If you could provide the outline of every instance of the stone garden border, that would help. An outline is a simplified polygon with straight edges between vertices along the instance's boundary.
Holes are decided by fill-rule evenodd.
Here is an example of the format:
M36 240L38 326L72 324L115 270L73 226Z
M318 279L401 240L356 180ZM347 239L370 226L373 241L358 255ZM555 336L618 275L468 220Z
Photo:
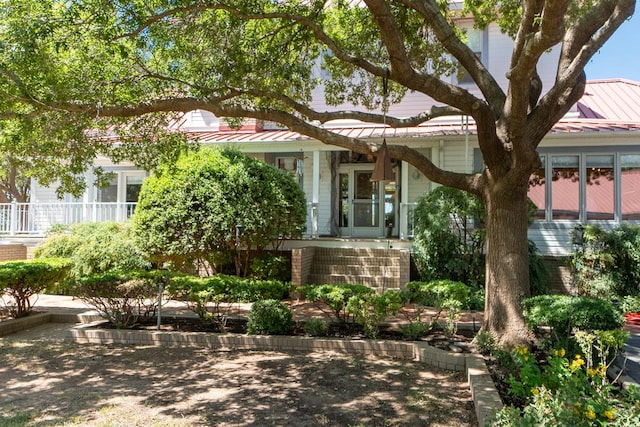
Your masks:
M278 336L231 334L220 334L205 332L151 331L95 328L97 324L106 322L94 314L67 314L39 313L20 319L14 319L0 322L0 336L6 335L47 323L82 323L69 329L68 339L77 343L150 345L161 347L202 347L232 350L250 349L256 350L307 351L332 351L351 354L386 356L400 359L417 361L429 366L466 373L470 388L479 425L484 427L486 418L493 416L503 405L482 357L477 354L448 352L420 342L411 342L289 336Z

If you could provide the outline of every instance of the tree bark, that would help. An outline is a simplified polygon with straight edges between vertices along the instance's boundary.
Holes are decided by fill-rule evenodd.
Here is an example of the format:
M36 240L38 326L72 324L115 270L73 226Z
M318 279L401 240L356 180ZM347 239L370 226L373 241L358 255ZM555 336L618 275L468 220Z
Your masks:
M528 220L527 177L519 177L515 180L506 177L493 183L488 179L484 195L487 214L486 281L485 307L483 329L494 337L501 346L527 345L533 341L533 334L527 326L523 316L521 301L530 295L528 264L528 240L527 236Z

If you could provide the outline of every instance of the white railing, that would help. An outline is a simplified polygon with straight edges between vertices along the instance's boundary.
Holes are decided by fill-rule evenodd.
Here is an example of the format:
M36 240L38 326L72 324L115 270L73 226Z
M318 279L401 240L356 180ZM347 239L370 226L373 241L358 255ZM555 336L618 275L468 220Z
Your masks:
M73 202L29 203L0 203L0 235L42 235L55 224L72 224L84 222L124 221L132 215L135 209L136 203L101 203L95 202L91 203Z

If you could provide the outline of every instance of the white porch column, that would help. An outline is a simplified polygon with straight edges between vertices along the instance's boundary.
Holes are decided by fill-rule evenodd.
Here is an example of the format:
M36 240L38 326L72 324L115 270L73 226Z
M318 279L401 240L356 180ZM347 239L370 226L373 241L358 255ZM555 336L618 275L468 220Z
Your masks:
M401 179L400 186L401 190L402 198L400 205L399 222L399 235L401 240L406 239L408 234L408 198L409 176L409 165L406 161L402 161L401 170Z
M320 150L314 150L313 153L312 188L311 222L312 232L312 238L318 238L319 233L318 224L318 211L319 203L320 181Z

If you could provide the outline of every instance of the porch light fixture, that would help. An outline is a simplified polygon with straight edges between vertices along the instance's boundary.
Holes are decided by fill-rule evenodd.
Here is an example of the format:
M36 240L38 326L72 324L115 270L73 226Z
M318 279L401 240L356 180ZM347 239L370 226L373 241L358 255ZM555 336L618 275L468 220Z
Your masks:
M390 156L387 148L386 139L384 136L384 127L383 130L383 141L376 157L376 161L373 173L370 179L371 182L380 182L387 183L395 180L395 174L394 174ZM382 104L383 118L383 126L386 127L386 115L388 107L387 103L388 81L389 70L387 69L384 77L383 78L383 100Z

